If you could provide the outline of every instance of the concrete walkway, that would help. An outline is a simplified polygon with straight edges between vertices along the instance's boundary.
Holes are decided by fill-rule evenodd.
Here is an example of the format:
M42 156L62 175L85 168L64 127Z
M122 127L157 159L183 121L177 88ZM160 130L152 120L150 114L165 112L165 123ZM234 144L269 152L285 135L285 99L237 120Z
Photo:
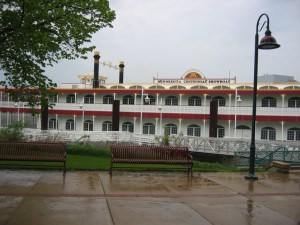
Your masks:
M271 224L300 225L300 171L295 171L288 174L271 172L265 173L256 173L259 177L258 181L248 181L244 179L245 173L194 173L194 177L189 180L185 173L115 172L111 178L107 172L67 172L65 178L62 172L11 170L0 170L0 225L80 225L98 224L103 225L189 225L266 225Z

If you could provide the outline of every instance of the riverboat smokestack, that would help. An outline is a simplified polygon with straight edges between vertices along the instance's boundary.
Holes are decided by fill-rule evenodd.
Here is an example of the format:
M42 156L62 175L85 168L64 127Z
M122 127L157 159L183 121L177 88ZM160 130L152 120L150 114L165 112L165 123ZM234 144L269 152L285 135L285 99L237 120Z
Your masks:
M124 61L120 61L119 68L119 83L122 84L123 82L124 73L124 69L125 65L124 66Z
M209 137L217 137L217 133L218 119L218 101L213 100L211 101L210 102L210 118L209 133Z
M119 131L119 127L120 113L120 100L114 100L113 103L113 107L112 112L113 110L112 117L112 131Z
M93 88L99 88L99 64L100 54L97 50L94 54L94 73Z

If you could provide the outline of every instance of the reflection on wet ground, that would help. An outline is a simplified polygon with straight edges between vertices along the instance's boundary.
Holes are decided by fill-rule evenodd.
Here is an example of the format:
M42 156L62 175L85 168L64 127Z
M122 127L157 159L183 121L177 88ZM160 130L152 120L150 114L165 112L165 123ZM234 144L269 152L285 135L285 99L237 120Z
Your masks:
M258 174L259 178L257 181L249 181L244 179L245 173L194 173L194 178L189 178L183 173L143 172L121 172L115 171L112 177L106 172L67 172L65 177L61 172L10 170L0 170L0 225L25 224L95 224L114 224L118 225L129 224L163 224L212 224L217 225L248 224L286 224L300 224L300 171L295 171L289 174L271 172Z

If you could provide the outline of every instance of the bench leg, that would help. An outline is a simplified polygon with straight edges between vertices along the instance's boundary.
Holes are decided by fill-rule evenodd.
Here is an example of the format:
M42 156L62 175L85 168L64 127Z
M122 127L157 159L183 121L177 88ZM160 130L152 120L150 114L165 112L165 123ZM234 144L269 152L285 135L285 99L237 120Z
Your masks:
M111 161L110 166L109 173L112 177L112 171L113 163Z
M193 177L193 165L191 165L188 170L188 175L189 177Z
M66 173L66 161L64 161L64 170L63 175L67 174Z

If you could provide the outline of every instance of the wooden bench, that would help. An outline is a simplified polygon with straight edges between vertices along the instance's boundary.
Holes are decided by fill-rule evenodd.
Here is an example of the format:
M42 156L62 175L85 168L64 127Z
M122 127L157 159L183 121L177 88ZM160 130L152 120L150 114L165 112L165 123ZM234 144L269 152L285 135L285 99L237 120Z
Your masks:
M50 162L63 162L64 174L66 173L66 157L67 151L66 144L61 142L6 142L0 141L0 160L7 161L27 161Z
M188 175L192 176L192 172L193 164L192 157L189 152L188 147L159 146L151 146L129 145L111 145L111 157L110 170L110 174L112 174L112 170L115 164L155 164L178 165L183 165L187 167Z

